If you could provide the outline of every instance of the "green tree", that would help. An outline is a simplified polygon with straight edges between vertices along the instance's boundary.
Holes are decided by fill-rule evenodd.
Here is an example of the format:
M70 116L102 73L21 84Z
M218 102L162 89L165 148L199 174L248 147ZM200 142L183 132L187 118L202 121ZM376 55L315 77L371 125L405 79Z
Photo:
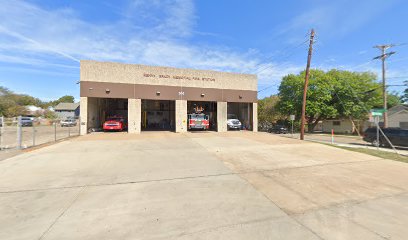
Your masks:
M56 116L55 112L47 110L44 112L44 117L48 119L55 119L57 118L57 114Z
M11 94L12 92L8 89L4 87L0 86L0 97L3 96Z
M66 95L59 98L59 99L54 101L50 101L48 104L48 106L53 106L53 107L59 104L60 103L74 103L75 99L73 96L69 95Z
M406 85L406 89L404 91L402 97L402 101L406 103L408 103L408 81L405 81L404 84Z
M0 116L10 117L14 117L20 115L24 115L28 113L25 106L32 105L39 107L46 108L49 106L54 106L61 102L67 102L74 103L74 97L72 96L66 95L62 97L57 100L48 102L44 102L39 99L26 94L17 94L4 87L0 86ZM46 113L51 116L53 113Z
M367 111L380 102L380 91L376 82L376 76L372 73L367 72L361 73L345 71L333 70L327 72L313 69L310 73L306 106L306 117L309 133L313 130L317 123L321 120L332 118L344 118L367 119ZM291 74L284 77L279 88L279 94L280 100L278 104L278 109L282 114L286 115L294 114L299 119L301 114L305 73L304 71L297 75Z
M402 104L402 97L397 94L399 93L390 93L388 94L387 95L387 107L388 109L398 105Z
M74 103L74 99L75 100L73 96L69 95L66 95L61 97L56 101L60 102L67 103Z
M271 95L273 96L263 98L263 99L258 100L258 119L259 123L273 123L280 119L282 117L281 116L276 107L279 100L279 97L275 95Z
M5 111L5 116L8 117L13 117L17 116L26 115L27 113L26 107L18 105L14 105L10 107Z

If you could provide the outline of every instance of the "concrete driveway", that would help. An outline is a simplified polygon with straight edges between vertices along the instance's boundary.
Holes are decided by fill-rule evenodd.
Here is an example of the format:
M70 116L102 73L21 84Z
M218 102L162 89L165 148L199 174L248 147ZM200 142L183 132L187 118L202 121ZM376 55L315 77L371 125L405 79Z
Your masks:
M218 133L192 133L182 134L151 132L139 135L117 134L95 134L78 138L16 156L0 162L0 239L235 239L405 239L408 234L408 164L378 158L319 144L284 138L265 133L238 132Z

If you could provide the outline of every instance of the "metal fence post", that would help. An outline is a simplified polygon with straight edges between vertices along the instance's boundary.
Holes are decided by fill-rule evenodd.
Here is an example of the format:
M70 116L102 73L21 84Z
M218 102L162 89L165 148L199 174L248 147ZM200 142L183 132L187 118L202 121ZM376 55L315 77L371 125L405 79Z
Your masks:
M2 117L4 116L0 117L0 125L1 123L0 130L0 150L4 149L3 148L3 143L4 127L4 117Z
M57 125L55 121L54 121L53 125L54 123L54 140L56 143L57 139Z
M291 134L293 139L294 127L293 125L295 124L292 122L294 122L292 119L291 124Z
M18 116L17 121L17 149L22 149L22 117L20 116Z
M379 116L376 116L376 124L377 130L376 128L376 133L377 145L376 143L377 147L377 151L378 150L380 145L379 132L379 127L380 129L379 124Z
M36 144L36 141L35 143L36 137L36 133L35 124L33 120L32 129L33 130L32 134L33 140L32 138L33 142L33 148Z

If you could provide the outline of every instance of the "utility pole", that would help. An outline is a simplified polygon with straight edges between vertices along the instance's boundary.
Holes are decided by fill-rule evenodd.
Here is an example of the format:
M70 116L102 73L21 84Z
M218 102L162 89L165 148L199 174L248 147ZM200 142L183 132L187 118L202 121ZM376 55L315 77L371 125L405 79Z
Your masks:
M396 53L397 52L392 52L386 53L386 50L394 46L397 46L394 44L390 44L386 45L378 45L374 46L374 48L378 48L381 52L382 53L381 55L374 58L372 59L381 59L382 61L382 78L383 98L383 106L384 110L383 117L383 127L386 128L388 127L388 121L387 104L386 75L386 69L385 60L390 56Z
M304 87L303 98L302 110L301 119L300 139L300 140L304 140L305 123L306 119L305 115L306 109L306 102L308 85L310 68L311 61L313 48L314 38L315 33L314 29L311 30L309 48L307 62L306 70Z

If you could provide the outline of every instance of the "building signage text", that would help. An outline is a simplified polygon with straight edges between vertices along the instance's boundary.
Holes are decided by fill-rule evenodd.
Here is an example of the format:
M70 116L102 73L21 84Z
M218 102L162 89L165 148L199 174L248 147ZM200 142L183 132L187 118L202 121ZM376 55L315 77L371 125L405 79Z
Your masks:
M159 75L148 73L144 73L143 76L149 78L167 78L171 78L180 80L184 79L185 80L191 80L206 81L210 81L214 82L215 80L214 78L202 77L193 77L178 75L165 75L161 74Z

